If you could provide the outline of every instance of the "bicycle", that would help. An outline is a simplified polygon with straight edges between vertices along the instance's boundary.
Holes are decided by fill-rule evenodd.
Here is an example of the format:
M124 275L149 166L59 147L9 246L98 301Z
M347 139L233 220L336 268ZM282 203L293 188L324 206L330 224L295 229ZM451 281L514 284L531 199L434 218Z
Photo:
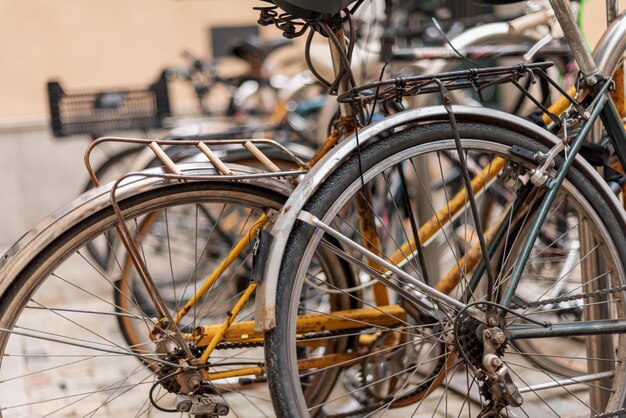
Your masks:
M488 24L483 26L478 30L471 30L461 35L454 41L458 48L462 45L481 45L504 41L506 46L504 54L501 48L490 46L479 47L483 57L503 57L524 50L522 45L513 47L514 42L523 40L527 42L532 39L534 43L542 38L534 35L520 35L529 28L539 24L548 24L550 16L545 10L540 9L533 12L533 15L522 22L517 20L507 23ZM246 126L215 134L202 134L200 129L196 130L185 127L172 131L165 139L180 138L178 139L219 138L250 136L250 131L259 130L269 130L273 138L277 137L279 127L270 125ZM107 246L104 242L100 251L90 244L90 254L99 265L106 269L110 264L110 250L107 250ZM118 165L116 161L107 160L103 166L96 168L96 174L99 179L106 178L106 174ZM146 161L133 166L139 169L150 166L149 161L159 163L158 159L155 159L151 152L146 152L147 158L136 157L133 152L132 161ZM418 59L423 52L418 49L412 49L410 53L406 50L394 53L396 60L404 61L413 54L412 58ZM168 150L173 161L180 161L181 157L191 155L198 152L184 148L177 150ZM454 69L454 64L449 60L450 64L434 62L434 72L443 72ZM225 162L238 162L244 165L249 163L239 157L231 156L219 156ZM441 51L434 55L432 49L427 49L431 57L444 58L458 58L455 54L451 56L449 51L442 54ZM320 57L312 57L313 65L319 68ZM412 107L426 105L423 99L418 102L412 103ZM508 30L509 26L516 27L515 35L511 35ZM301 152L297 155L303 160L311 158ZM515 109L520 108L521 100L525 97L521 94ZM269 156L275 160L281 158L281 153ZM555 49L560 58L563 54L563 50ZM89 190L92 186L91 179L84 191ZM202 68L197 58L194 67ZM303 129L293 130L298 134L304 134ZM419 67L430 68L424 64L415 64ZM327 120L320 125L331 125ZM335 103L333 107L337 106L332 97L329 103ZM143 150L143 146L137 146L136 150ZM121 172L132 171L127 168ZM296 108L296 114L300 113ZM311 133L311 129L306 129ZM194 134L189 134L190 130Z
M236 40L230 47L230 54L244 61L249 67L245 74L236 76L224 77L218 73L218 60L203 60L186 50L181 54L189 64L186 68L171 68L164 71L169 80L179 79L188 82L193 89L200 112L203 116L225 116L229 117L240 116L254 116L271 114L278 101L276 89L272 84L268 73L267 60L275 52L291 44L289 40L284 39L264 40L257 36L249 36ZM221 107L215 108L216 103L225 102Z
M552 4L588 86L596 86L584 106L569 98L570 112L559 121L571 132L573 121L584 120L567 141L551 138L531 125L495 111L450 106L404 112L358 132L358 138L343 144L312 170L291 196L272 229L275 238L268 253L264 290L265 300L266 359L275 407L279 416L343 416L348 401L357 397L362 408L351 412L367 416L402 407L409 414L435 414L438 408L475 416L507 416L511 414L531 416L590 414L594 416L618 416L624 413L622 375L624 312L622 308L624 264L624 213L609 188L576 154L600 113L622 163L624 130L616 108L608 98L610 80L597 81L598 72L563 1L553 0ZM384 225L388 215L369 207L381 245L373 247L359 230L354 202L368 201L368 193L396 170L413 179L417 194L424 183L412 160L430 154L439 164L442 180L447 166L441 164L441 154L455 152L461 167L474 155L485 160L482 182L464 172L465 195L433 197L431 222L406 227L403 239L398 239ZM315 368L302 365L333 351L305 347L309 331L302 327L302 315L313 312L330 323L343 313L310 305L304 295L313 288L311 283L359 302L374 319L376 312L397 323L391 326L359 317L345 333L316 334L311 338L330 343L359 334L343 361ZM364 103L383 102L421 90L439 91L445 100L456 82L466 81L467 75L434 75L346 88L340 98L348 112ZM364 276L387 286L392 306L383 306L348 289L337 288L307 260L314 248L329 248ZM569 243L575 238L580 241L578 267L535 293L527 286L537 286L526 263L541 259L547 248L558 252L560 243ZM439 256L452 269L438 282L429 281L428 268L417 258L434 234L443 235L449 250ZM493 187L502 187L508 197L501 212L482 225L478 217L481 200L478 196ZM570 378L544 369L532 358L540 356L564 357L587 365L582 373ZM319 372L334 370L342 376L330 396L320 401L309 396L307 384ZM557 353L518 352L511 340L556 337ZM323 20L323 9L298 1L276 1L296 19ZM458 253L445 225L460 215L468 227L465 250ZM583 356L572 356L559 337L574 336L583 339ZM550 313L541 309L549 304L553 312L578 314L577 320L545 321ZM561 281L566 285L554 298L544 296ZM537 299L525 300L523 290ZM567 145L567 155L556 158ZM385 312L393 307L402 313ZM343 246L327 242L329 237ZM574 306L561 306L573 300ZM480 81L479 69L473 72Z

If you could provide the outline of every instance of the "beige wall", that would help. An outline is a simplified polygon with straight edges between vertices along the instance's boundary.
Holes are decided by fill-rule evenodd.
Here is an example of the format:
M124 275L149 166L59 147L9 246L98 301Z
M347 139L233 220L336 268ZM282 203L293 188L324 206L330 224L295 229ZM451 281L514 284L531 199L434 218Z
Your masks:
M600 37L606 28L606 17L605 0L587 0L586 6L584 10L583 19L583 29L586 37L590 45L594 45ZM620 11L623 11L626 7L626 0L618 0Z
M42 117L47 113L45 85L48 78L62 77L68 88L122 86L135 83L142 85L156 78L159 70L166 65L181 64L180 53L184 47L197 54L208 53L210 47L207 32L211 25L227 25L254 24L258 15L251 7L261 3L255 0L0 0L0 120L17 117Z
M45 83L50 78L61 78L68 89L100 87L121 87L134 84L143 85L155 79L159 70L167 65L181 64L180 51L186 48L198 54L210 52L208 28L213 25L254 24L258 15L251 7L261 4L258 0L0 0L0 126L25 117L43 120L47 113ZM585 30L591 43L595 42L605 26L604 0L588 0L585 18ZM276 36L278 31L268 28L266 33ZM179 86L175 93L179 104L181 95Z

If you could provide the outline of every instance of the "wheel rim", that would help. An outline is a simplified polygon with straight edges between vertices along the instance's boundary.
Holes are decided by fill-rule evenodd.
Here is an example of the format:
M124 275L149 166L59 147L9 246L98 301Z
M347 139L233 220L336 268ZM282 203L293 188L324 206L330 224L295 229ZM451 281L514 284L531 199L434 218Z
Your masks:
M73 413L90 416L113 414L120 416L159 416L160 411L151 405L146 394L158 379L145 363L155 366L158 361L175 362L176 358L152 355L153 344L146 333L152 324L135 296L127 294L112 300L125 262L118 248L116 272L103 272L86 255L85 242L117 223L110 211L76 231L70 231L73 237L37 260L33 269L23 273L23 286L3 298L1 328L22 332L25 336L0 331L0 346L5 355L0 372L2 416L42 416L52 413ZM189 264L181 256L187 248L198 252L196 260L207 260L199 256L215 237L215 229L206 224L207 213L222 213L215 218L223 228L228 215L237 237L248 231L265 208L279 209L284 198L269 190L243 185L227 185L225 191L209 184L194 191L194 184L159 191L145 202L133 204L131 209L125 209L125 216L134 220L127 223L134 237L144 224L151 233L139 247L156 281L160 271L169 279L180 274L189 282ZM235 378L221 379L214 384L232 407L230 415L261 416L272 415L272 406L264 383L250 374ZM261 344L251 343L219 349L210 359L212 372L263 365ZM194 320L182 324L188 328L204 324L202 317L217 321L203 310L208 306L225 314L218 319L225 320L228 301L243 291L230 289L218 282L214 293L201 300ZM121 335L118 322L119 318L140 323L134 329L143 332L142 339L130 348ZM172 409L173 397L158 384L153 394L157 404ZM253 300L237 320L253 319ZM251 257L250 247L232 270L249 266L242 261ZM154 263L164 254L167 261L160 267ZM225 284L235 273L227 270L223 279ZM200 279L205 273L204 265L195 272ZM227 250L210 255L217 259ZM190 230L183 228L184 221L191 225ZM157 214L152 222L147 221L151 214ZM234 208L240 212L233 218ZM159 231L168 233L159 237Z

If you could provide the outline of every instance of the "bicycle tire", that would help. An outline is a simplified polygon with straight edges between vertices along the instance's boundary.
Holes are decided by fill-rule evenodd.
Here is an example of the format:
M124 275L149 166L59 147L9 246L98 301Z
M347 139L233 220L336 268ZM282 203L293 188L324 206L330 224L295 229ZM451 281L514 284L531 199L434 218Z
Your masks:
M384 411L391 407L407 407L394 411L394 416L425 414L429 415L445 409L464 416L476 416L488 402L488 391L482 390L470 396L469 391L474 381L472 375L461 372L462 390L445 390L460 382L452 382L456 368L445 385L441 387L439 377L443 371L424 373L424 381L430 382L425 389L420 382L412 382L406 390L401 386L386 399L372 397L370 392L384 388L374 372L361 379L362 387L355 390L366 392L365 403L353 396L354 386L337 386L333 393L335 397L318 404L308 404L303 396L297 362L307 354L294 349L295 322L300 306L300 293L304 288L302 276L307 270L307 255L322 241L322 233L299 220L291 231L283 258L277 285L275 328L266 333L266 360L270 373L270 388L277 415L283 417L304 416L346 416ZM416 156L431 153L435 157L438 151L455 150L448 123L431 123L401 131L380 139L352 157L328 177L303 208L325 223L335 225L353 220L344 211L352 197L360 191L363 180L369 187L389 169ZM539 386L526 375L519 377L520 368L514 360L502 359L514 372L513 379L519 378L518 385L533 389L525 397L525 403L519 408L504 408L501 413L506 415L508 411L535 416L578 416L583 409L593 415L623 409L625 395L623 366L610 358L590 359L588 354L587 361L608 363L615 377L582 387L588 390L574 397L562 384L553 389L567 401L557 405L552 397L547 400L537 393ZM593 234L602 249L610 286L623 286L626 267L624 225L591 182L574 169L570 170L560 195L574 202L581 218L584 214L592 224ZM513 145L532 152L547 150L530 138L509 130L482 123L457 122L464 150L470 154L475 150L504 158L512 163L511 167L533 168L533 163L511 153ZM532 353L518 353L510 343L504 350L507 356L518 355L527 367L538 370L533 379L543 376L552 383L562 379L532 363ZM622 358L624 335L608 337L614 349L614 358ZM382 237L385 233L383 216L377 213L376 224ZM609 294L609 299L618 306L623 301L623 293ZM361 325L368 332L393 332L382 327ZM624 310L619 306L606 315L626 318ZM388 373L395 381L408 374L409 367L404 366L402 374ZM350 379L350 367L346 366L339 383ZM594 349L598 349L604 340L590 336ZM353 268L360 269L362 274L368 274L363 265L353 261ZM450 325L443 322L439 326L450 335ZM449 349L450 340L442 338L440 344ZM526 287L530 277L523 276L522 282ZM405 299L396 292L391 294L399 300ZM383 259L391 256L383 247ZM601 389L608 382L611 392ZM401 349L397 346L388 348L400 353ZM370 373L368 368L361 368L361 373ZM502 246L510 249L510 243L504 242ZM352 252L346 259L358 257ZM562 340L550 338L563 346ZM452 351L445 351L449 360ZM442 260L450 255L441 253ZM374 354L359 355L360 359ZM503 183L499 177L493 183ZM314 370L301 373L315 374ZM381 360L374 357L373 364ZM568 354L565 346L562 353ZM510 251L508 257L516 255Z

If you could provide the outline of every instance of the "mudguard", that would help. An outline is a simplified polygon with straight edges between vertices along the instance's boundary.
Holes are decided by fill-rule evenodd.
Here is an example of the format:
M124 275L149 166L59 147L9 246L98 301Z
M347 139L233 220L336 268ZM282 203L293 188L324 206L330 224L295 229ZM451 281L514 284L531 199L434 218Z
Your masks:
M71 202L51 214L38 225L19 239L4 255L0 256L0 297L18 273L26 267L36 255L63 233L79 223L87 216L107 209L111 207L111 189L114 183L109 183L84 193ZM164 172L162 168L154 168L137 174L127 178L119 187L116 194L118 201L122 201L143 192L171 185L171 180L160 178L142 176L142 173L159 174ZM219 174L210 163L179 164L180 170L187 175L207 176ZM283 181L271 177L254 180L286 196L290 194L293 186ZM250 174L259 173L255 169L247 167L229 164L229 169L238 174Z

